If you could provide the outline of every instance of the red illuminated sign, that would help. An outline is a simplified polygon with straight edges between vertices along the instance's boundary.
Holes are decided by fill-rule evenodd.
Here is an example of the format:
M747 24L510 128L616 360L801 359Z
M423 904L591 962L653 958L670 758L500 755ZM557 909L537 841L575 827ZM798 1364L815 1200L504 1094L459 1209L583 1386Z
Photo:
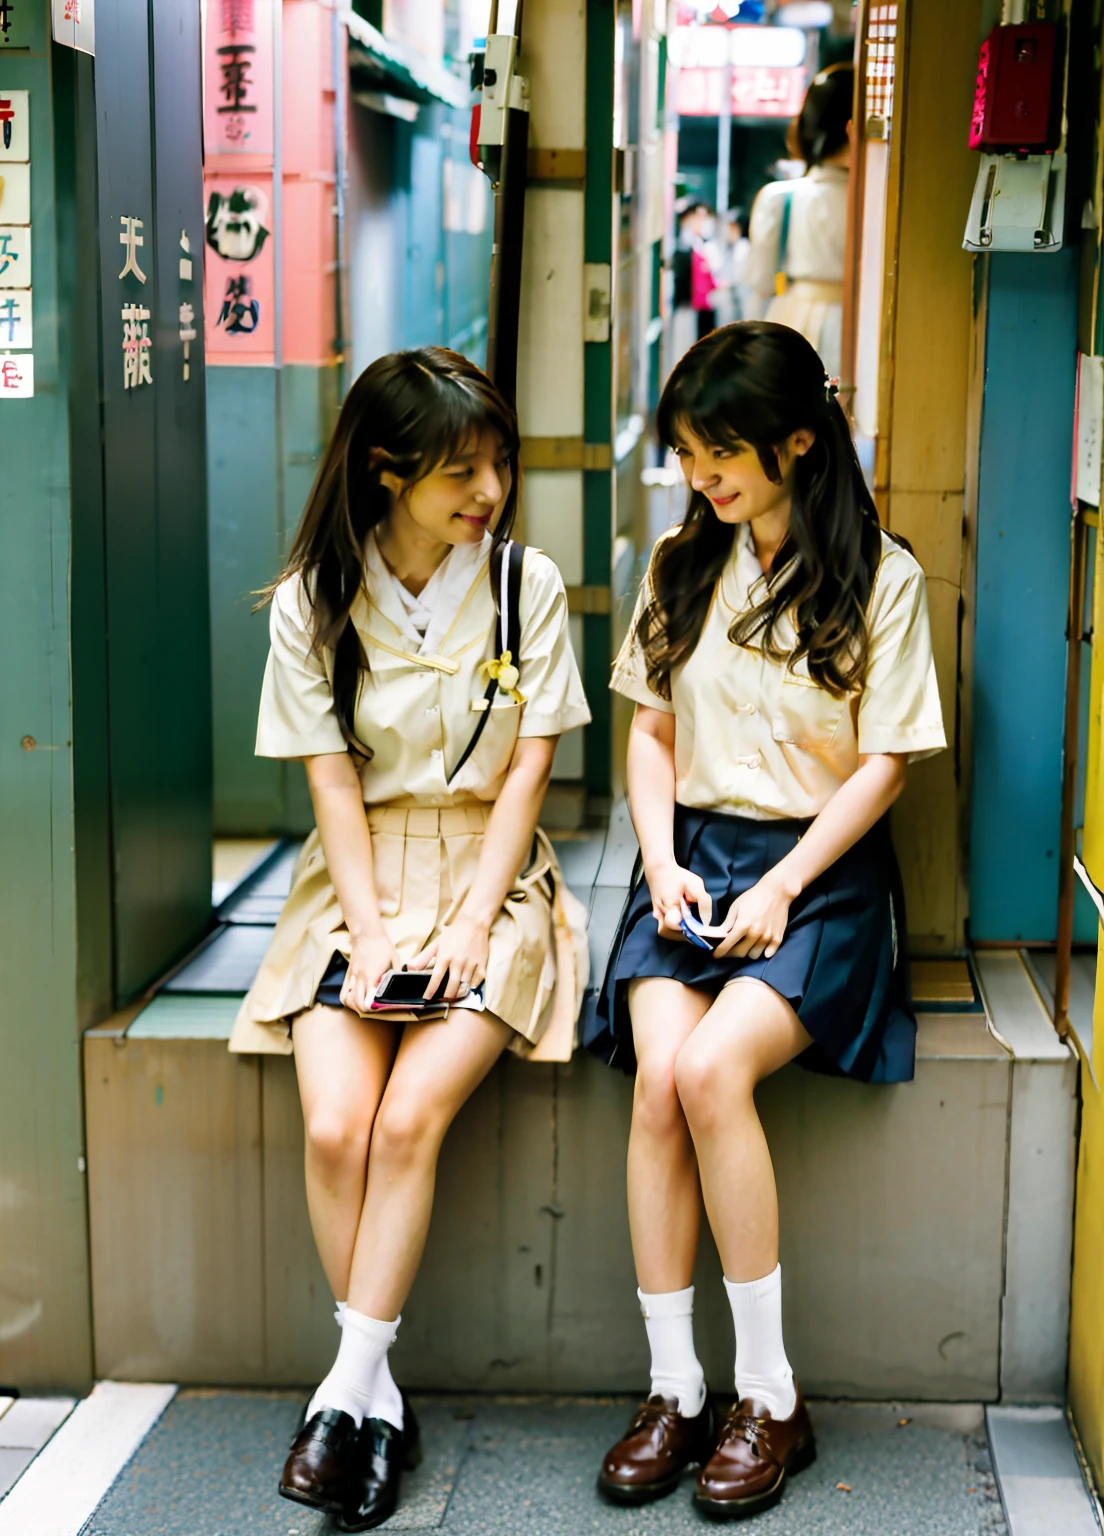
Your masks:
M805 71L803 67L780 67L737 65L732 67L732 116L749 118L792 118L800 111L805 91ZM723 68L682 68L677 73L676 109L680 115L718 116L721 110L724 75Z

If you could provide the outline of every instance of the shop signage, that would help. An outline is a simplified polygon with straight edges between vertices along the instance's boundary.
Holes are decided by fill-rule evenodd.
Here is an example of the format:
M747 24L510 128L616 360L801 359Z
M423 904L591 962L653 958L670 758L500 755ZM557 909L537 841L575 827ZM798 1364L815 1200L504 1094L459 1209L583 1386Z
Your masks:
M0 399L21 399L33 397L33 359L29 350L33 343L29 91L9 90L0 86Z
M95 54L95 43L94 0L52 0L52 34L56 42L91 55Z
M804 67L733 66L731 70L731 112L733 116L747 118L792 118L801 110L805 92L805 72ZM725 75L724 68L679 69L676 79L675 99L677 112L684 116L718 116L722 109Z
M207 176L204 181L207 198L205 288L207 355L228 362L235 358L249 363L274 356L275 349L275 274L273 244L270 237L272 193L272 176L243 179Z
M273 156L274 132L273 0L208 0L204 62L204 157L221 154Z

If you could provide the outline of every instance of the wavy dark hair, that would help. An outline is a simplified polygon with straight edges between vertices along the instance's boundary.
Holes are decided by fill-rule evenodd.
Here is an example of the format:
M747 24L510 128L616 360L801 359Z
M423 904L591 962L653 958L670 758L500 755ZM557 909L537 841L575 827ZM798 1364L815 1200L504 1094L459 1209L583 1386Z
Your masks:
M343 404L282 573L261 595L261 607L289 575L301 574L312 613L312 647L317 655L332 649L334 711L350 752L363 762L372 754L356 736L355 714L362 676L369 666L349 612L365 579L364 558L367 536L391 509L392 496L379 477L388 470L409 482L417 482L462 451L488 427L499 435L510 463L511 486L492 538L492 593L497 603L502 546L510 534L517 505L519 436L514 411L488 377L462 355L441 347L426 347L386 355L373 362L355 381Z
M816 435L810 450L797 458L788 532L774 560L763 599L736 618L728 633L734 645L760 647L770 658L794 663L806 657L811 678L837 697L862 684L869 648L866 614L882 550L878 514L864 479L844 412L829 387L821 359L806 338L787 326L751 320L720 328L692 346L672 372L658 406L657 425L663 441L675 448L686 428L706 443L731 449L754 448L767 477L777 485L783 482L777 449L795 432L805 428ZM669 700L671 671L688 659L700 639L716 583L733 547L736 527L720 521L705 494L691 490L684 522L657 546L651 569L652 599L641 613L636 634L644 654L648 684L659 696ZM793 621L797 644L785 650L774 639L779 621L788 614Z

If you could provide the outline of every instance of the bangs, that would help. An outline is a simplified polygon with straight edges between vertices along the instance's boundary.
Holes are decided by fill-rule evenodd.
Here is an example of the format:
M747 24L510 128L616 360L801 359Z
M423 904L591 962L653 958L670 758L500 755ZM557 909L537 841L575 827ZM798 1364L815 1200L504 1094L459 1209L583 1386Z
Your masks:
M427 372L424 376L429 384L432 397L424 414L422 450L417 463L411 469L412 478L421 479L467 451L472 443L488 428L497 434L502 443L504 452L515 459L520 445L514 420L504 412L496 391L485 389L478 380L441 377Z
M681 436L688 430L703 442L712 446L736 449L749 444L757 449L762 446L754 430L755 406L744 398L738 376L688 373L672 375L664 392L657 411L657 428L661 440L673 450L679 446Z

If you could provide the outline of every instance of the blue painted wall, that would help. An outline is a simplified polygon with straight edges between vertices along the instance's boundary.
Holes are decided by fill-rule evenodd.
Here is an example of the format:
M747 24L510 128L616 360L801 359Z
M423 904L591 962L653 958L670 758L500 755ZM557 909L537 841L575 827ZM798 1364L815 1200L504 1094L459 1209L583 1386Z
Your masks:
M1077 322L1077 252L1066 250L1047 256L993 255L990 260L986 370L980 459L970 876L970 933L973 941L1055 940L1069 560L1070 489ZM1078 909L1078 939L1093 940L1097 927L1087 903Z

